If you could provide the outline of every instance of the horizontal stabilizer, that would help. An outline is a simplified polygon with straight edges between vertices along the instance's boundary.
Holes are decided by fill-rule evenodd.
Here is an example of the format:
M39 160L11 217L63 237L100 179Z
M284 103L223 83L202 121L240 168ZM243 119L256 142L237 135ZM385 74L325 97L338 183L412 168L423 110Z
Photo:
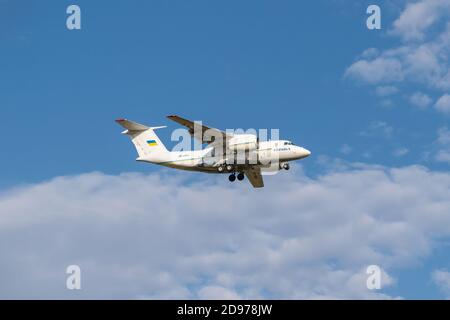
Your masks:
M163 128L164 128L167 126L150 127L147 126L130 120L124 119L117 119L116 122L120 125L126 129L130 131L145 131L149 129L154 129L152 130Z
M131 131L144 131L148 129L149 129L149 127L132 121L125 119L117 119L116 122L123 127Z

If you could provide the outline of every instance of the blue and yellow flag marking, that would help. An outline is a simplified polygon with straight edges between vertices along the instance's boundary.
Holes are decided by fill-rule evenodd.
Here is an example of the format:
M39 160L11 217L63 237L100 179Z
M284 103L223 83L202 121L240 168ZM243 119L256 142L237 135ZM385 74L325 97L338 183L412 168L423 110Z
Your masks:
M154 140L148 140L147 142L148 146L157 146L157 142Z

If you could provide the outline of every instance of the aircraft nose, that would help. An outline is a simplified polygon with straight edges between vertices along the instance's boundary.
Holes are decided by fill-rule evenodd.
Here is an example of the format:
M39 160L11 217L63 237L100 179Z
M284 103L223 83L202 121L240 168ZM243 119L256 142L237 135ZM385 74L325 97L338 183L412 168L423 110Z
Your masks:
M310 156L311 154L311 152L305 148L301 147L299 151L300 155L300 157L304 158Z
M305 157L306 157L311 155L311 153L308 149L304 148L303 147L303 151L305 155Z

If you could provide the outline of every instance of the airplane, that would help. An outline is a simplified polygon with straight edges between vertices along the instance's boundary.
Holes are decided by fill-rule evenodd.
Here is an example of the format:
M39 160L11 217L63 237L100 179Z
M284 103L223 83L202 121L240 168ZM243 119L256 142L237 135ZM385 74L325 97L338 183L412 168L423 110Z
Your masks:
M169 115L167 118L187 128L191 136L198 140L202 144L208 144L204 149L190 151L168 151L156 134L155 130L167 127L165 126L151 127L125 119L116 119L117 123L127 130L121 133L129 136L137 151L138 155L137 161L151 163L177 169L209 173L228 173L230 183L236 180L243 181L245 175L255 189L264 187L262 172L267 171L290 170L289 161L298 160L308 157L312 152L302 147L294 145L290 140L278 140L260 141L255 134L245 134L229 133L194 122L175 115ZM241 161L237 160L239 152Z

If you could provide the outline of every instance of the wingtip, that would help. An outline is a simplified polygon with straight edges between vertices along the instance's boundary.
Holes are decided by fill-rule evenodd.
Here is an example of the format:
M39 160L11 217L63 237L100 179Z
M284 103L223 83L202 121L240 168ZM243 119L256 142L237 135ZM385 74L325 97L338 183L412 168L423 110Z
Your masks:
M120 123L125 121L127 120L123 118L119 118L115 120L115 122Z

